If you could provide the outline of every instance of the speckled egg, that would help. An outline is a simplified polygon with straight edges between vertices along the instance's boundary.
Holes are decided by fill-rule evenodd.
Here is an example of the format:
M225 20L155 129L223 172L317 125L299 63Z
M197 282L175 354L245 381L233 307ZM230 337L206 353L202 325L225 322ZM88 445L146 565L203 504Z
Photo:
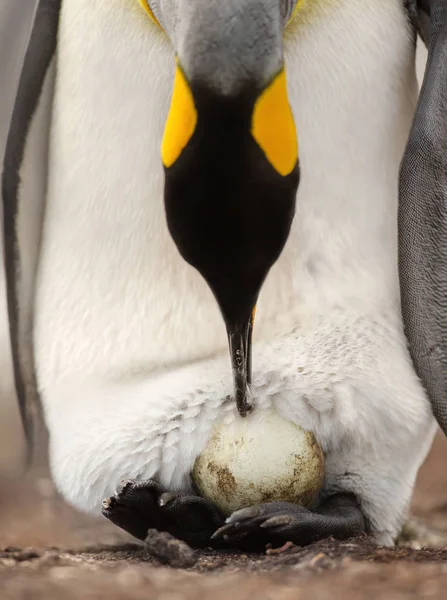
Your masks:
M244 418L237 417L230 423L223 423L216 425L205 449L197 459L194 466L192 476L200 494L211 501L226 515L242 508L268 502L277 501L289 502L309 506L318 494L323 484L324 470L324 454L312 433L283 418L273 409L256 411Z

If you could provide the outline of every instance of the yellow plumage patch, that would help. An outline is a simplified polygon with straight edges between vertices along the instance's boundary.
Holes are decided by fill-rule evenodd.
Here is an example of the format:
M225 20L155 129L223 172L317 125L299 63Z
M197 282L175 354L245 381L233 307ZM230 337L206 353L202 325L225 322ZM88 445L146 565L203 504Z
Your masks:
M161 27L158 21L150 8L147 0L138 0L145 11L149 16L154 23L160 27Z
M176 70L172 97L170 109L166 124L161 151L163 163L165 167L170 167L175 163L193 135L197 124L197 112L192 94L186 78L179 66L177 65Z
M260 95L255 104L252 120L252 135L273 167L283 176L290 174L298 160L298 145L295 124L288 99L285 70L282 70L268 87Z
M287 25L293 20L297 13L300 8L302 7L306 0L297 0L297 2L294 8L287 24Z

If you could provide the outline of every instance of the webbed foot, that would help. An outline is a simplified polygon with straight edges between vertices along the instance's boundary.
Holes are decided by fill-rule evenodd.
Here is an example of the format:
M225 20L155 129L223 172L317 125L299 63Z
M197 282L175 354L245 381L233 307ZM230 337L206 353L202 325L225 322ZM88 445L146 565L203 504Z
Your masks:
M214 540L222 539L231 545L232 540L238 545L258 547L263 544L269 543L280 546L287 542L291 542L296 545L303 546L328 537L333 537L340 540L350 538L365 531L365 520L357 501L353 496L346 494L339 494L331 497L321 504L315 512L295 504L276 502L255 506L237 511L226 520L226 524L216 531L213 536Z
M102 514L116 525L138 539L145 540L149 529L167 532L195 547L213 546L218 547L226 544L222 541L211 542L211 537L216 530L224 524L224 518L213 504L201 497L166 491L154 480L142 481L127 480L122 482L120 491L114 496L103 501Z

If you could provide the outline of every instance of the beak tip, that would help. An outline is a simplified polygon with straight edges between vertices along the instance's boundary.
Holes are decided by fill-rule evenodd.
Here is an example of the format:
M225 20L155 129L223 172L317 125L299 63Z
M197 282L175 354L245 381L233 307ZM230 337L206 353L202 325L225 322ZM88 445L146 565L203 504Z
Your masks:
M247 417L251 412L252 410L252 405L248 405L247 403L247 406L243 408L238 408L239 415L243 418Z
M245 417L251 412L253 408L252 404L248 402L247 396L247 392L238 395L237 393L236 398L236 404L238 412L241 417Z
M251 373L251 340L253 324L253 315L242 325L238 325L232 327L227 324L228 337L234 382L234 398L238 413L241 417L245 417L252 411L252 406L249 400L250 395Z

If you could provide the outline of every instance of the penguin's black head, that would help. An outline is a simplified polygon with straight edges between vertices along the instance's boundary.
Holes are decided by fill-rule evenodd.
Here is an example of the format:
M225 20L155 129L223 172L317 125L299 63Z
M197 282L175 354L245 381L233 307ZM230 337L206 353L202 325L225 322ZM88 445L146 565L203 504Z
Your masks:
M220 96L198 81L190 87L197 114L197 122L192 136L176 161L165 169L165 205L169 230L182 256L202 274L213 292L220 307L227 328L235 385L236 402L241 415L247 412L247 385L251 378L251 333L254 310L261 287L270 269L279 256L287 239L294 214L298 175L297 156L291 157L285 173L279 173L253 135L253 115L257 101L263 92L254 84L229 97ZM271 86L282 86L283 73L279 73ZM290 140L284 140L284 144L290 144Z
M200 272L212 290L221 310L227 331L234 378L236 402L240 414L245 415L249 409L247 394L251 376L251 336L256 303L263 283L270 269L280 255L287 240L295 211L295 201L299 177L297 136L288 98L282 48L282 34L289 8L294 4L283 0L259 0L255 3L249 0L207 0L184 29L189 35L180 39L171 105L162 146L162 157L165 170L165 206L169 231L183 258Z

